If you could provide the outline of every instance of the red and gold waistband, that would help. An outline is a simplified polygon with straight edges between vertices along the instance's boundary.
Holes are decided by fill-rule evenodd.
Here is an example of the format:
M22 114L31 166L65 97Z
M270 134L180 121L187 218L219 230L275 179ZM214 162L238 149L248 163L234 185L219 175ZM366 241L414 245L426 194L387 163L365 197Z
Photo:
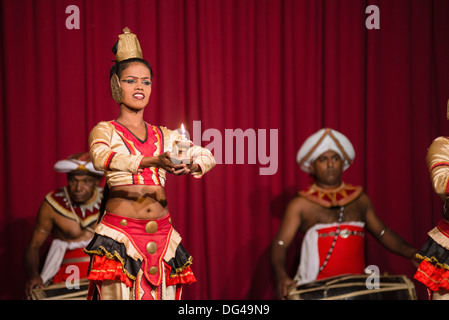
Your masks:
M121 216L110 213L106 213L102 220L101 224L109 227L125 235L134 249L138 252L142 260L142 269L145 276L153 285L160 285L163 274L162 270L163 266L162 261L169 244L171 235L173 231L170 214L158 219L141 219L125 218Z

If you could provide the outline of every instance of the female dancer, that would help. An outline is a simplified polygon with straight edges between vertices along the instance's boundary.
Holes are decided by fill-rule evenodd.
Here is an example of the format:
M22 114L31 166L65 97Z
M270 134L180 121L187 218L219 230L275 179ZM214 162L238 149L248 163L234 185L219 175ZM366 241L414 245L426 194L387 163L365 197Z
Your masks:
M120 105L120 114L116 120L98 123L92 130L89 138L90 150L95 168L105 172L108 190L105 194L105 213L96 230L95 237L84 251L92 256L88 277L91 281L89 299L180 299L182 285L193 282L195 278L190 268L193 259L182 246L180 235L173 229L164 189L166 171L177 175L191 174L198 179L216 165L210 150L192 145L189 140L181 162L173 152L179 149L178 145L186 145L186 141L180 133L146 123L143 119L143 114L149 100L153 75L150 65L143 59L139 43L135 35L126 28L113 49L116 56L116 64L112 67L110 76L113 99Z

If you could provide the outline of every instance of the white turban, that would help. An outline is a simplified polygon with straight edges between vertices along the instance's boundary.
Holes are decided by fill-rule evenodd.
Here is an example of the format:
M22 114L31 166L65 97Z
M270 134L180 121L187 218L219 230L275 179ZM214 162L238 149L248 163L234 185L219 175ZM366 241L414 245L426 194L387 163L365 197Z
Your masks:
M97 175L104 175L103 171L97 171L94 167L92 161L90 160L89 153L80 153L73 155L69 156L68 159L60 160L55 163L54 168L56 172L68 173L79 170L88 172L89 173Z
M344 162L343 171L347 169L353 161L355 157L355 151L352 144L346 136L335 130L328 128L323 128L306 139L297 154L297 161L303 171L310 173L310 164L314 162L321 154L330 150L334 151L340 155Z

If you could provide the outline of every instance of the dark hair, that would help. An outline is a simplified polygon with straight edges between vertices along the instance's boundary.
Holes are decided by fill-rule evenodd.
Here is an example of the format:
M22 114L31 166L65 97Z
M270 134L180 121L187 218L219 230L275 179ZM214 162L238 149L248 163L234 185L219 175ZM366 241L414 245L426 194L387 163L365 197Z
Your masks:
M152 80L153 76L153 72L151 67L148 62L142 59L138 58L129 58L131 59L124 60L120 62L116 63L111 67L110 74L110 79L115 73L120 79L120 77L122 73L130 64L135 63L141 63L147 67L150 72L151 78Z
M153 77L153 71L150 65L146 60L139 58L132 58L117 62L111 67L110 72L110 79L115 73L120 79L120 77L122 73L130 64L135 63L141 63L147 67L150 72L151 80ZM117 52L117 48L118 42L116 42L116 43L112 49L114 56Z

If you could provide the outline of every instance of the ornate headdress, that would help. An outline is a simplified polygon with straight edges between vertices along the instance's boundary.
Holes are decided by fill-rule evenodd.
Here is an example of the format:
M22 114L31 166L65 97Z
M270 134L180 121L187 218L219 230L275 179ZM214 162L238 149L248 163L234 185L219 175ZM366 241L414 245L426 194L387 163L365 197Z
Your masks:
M60 160L55 163L54 168L56 172L68 173L87 174L92 174L100 176L104 174L103 171L99 171L95 169L88 153L79 153L70 156L66 159Z
M143 57L141 47L136 35L132 33L129 28L125 27L123 30L123 34L119 35L119 39L117 43L116 61L119 62L132 58L138 58L142 59Z
M119 35L119 40L115 44L112 50L115 54L116 58L116 63L129 59L134 58L143 58L141 47L136 35L132 33L129 28L125 27L123 30L123 34ZM118 103L122 102L124 97L124 93L120 85L119 77L115 74L110 78L111 91L113 99Z

